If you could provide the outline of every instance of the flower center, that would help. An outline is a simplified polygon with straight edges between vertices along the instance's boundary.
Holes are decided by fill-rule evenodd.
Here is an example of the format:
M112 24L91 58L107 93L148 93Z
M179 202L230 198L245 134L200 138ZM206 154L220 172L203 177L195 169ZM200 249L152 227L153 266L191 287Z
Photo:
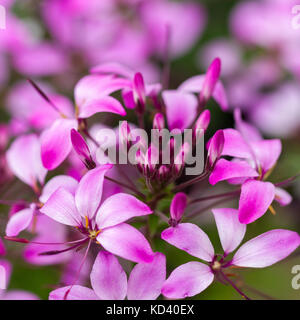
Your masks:
M215 261L212 266L211 268L215 271L220 270L222 265L221 264L219 261Z
M88 230L89 234L89 237L94 240L95 239L96 239L99 234L101 231L102 230Z

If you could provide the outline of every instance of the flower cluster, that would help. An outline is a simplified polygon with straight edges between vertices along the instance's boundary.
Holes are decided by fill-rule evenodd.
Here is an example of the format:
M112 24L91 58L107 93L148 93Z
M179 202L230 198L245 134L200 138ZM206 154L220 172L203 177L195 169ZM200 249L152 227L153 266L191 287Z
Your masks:
M293 198L282 188L293 178L275 183L267 181L281 153L281 142L277 139L264 139L257 129L242 119L241 111L237 109L234 114L235 128L215 130L203 149L203 171L191 177L185 169L190 165L186 160L208 132L209 123L214 120L208 106L213 98L223 112L229 111L226 92L220 80L221 62L217 57L210 65L205 74L192 77L184 82L175 90L168 90L163 83L146 81L141 73L117 63L98 64L74 86L74 104L65 96L46 93L47 88L31 80L19 90L29 93L31 107L25 110L23 121L25 133L19 134L9 146L10 136L3 136L4 185L9 184L13 175L28 186L29 197L11 201L3 198L0 202L11 206L4 239L25 245L24 258L27 262L38 265L63 264L64 268L60 285L50 293L50 299L154 299L161 295L167 298L186 298L199 294L215 280L230 286L244 298L250 299L241 286L232 278L231 268L264 268L284 259L300 246L300 236L297 232L283 229L273 229L259 235L241 245L248 224L255 223L269 210L274 214L273 200L283 206L288 205ZM224 253L216 253L207 235L194 221L204 211L212 212ZM174 270L169 270L166 246L173 246L185 251L197 260L180 265ZM166 145L146 144L144 138L134 133L137 128L147 133L154 129L159 134L168 128L173 133ZM203 187L204 182L210 184L212 191L223 180L235 188L228 192L201 197L193 197L193 190L204 192L207 186ZM122 163L111 158L108 148L118 145L120 154L130 150L134 155L134 163ZM5 290L9 275L9 266L4 260L0 265L0 287ZM123 120L118 132L114 127L114 123L96 122L98 113L110 115L110 119ZM191 129L191 141L179 144L177 138ZM108 142L103 133L103 129L116 132L117 139ZM49 1L47 10L55 15L55 6L59 6L60 1ZM198 207L199 203L215 199L219 201L206 208ZM220 201L237 200L228 208L220 207ZM20 110L11 114L13 122L21 119ZM70 6L68 14L80 9ZM43 102L32 106L34 99L39 99ZM163 161L167 152L170 156L167 164ZM89 277L92 289L85 285ZM8 291L4 294L7 299L13 293ZM1 241L0 253L5 251ZM66 42L71 46L71 36ZM61 27L54 23L51 28ZM29 132L34 127L34 133Z

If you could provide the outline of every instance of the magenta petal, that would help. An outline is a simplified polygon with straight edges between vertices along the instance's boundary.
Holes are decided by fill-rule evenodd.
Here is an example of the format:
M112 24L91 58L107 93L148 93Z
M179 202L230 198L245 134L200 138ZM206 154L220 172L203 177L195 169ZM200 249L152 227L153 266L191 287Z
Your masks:
M1 238L0 239L0 256L3 255L7 254L6 253L6 250L3 242Z
M171 274L164 284L162 290L162 294L168 298L175 299L180 299L194 296L194 295L198 294L204 290L213 282L214 276L209 266L206 265L199 262L189 262L176 268Z
M263 174L265 173L273 167L276 163L280 155L282 147L281 145L281 141L278 139L274 139L272 140L266 140L256 141L251 143L251 146L255 155L256 159L262 170Z
M216 84L219 78L221 70L221 61L219 58L215 58L209 67L206 73L205 78L200 94L200 100L203 99L204 101L208 101L212 95L213 92Z
M107 97L101 97L97 99L93 100L89 100L80 106L79 111L80 109L78 117L82 118L87 118L99 112L109 112L120 115L125 116L126 112L120 102L114 98L109 96L105 96Z
M224 87L222 83L223 82L218 81L215 86L212 96L217 103L218 103L220 107L223 111L227 111L229 108L228 101L225 88Z
M40 144L38 137L34 134L30 134L21 136L14 141L8 150L6 154L7 158L7 162L10 168L15 175L21 180L32 187L36 186L36 182L43 184L47 171L42 165Z
M6 227L6 235L10 237L14 237L18 235L21 231L25 230L30 224L32 220L34 212L34 209L30 208L26 208L14 214L9 220Z
M170 208L170 212L171 218L177 221L180 221L187 205L187 197L185 193L181 192L179 193L178 193L173 197Z
M154 257L153 262L149 263L140 263L135 266L131 272L128 282L128 290L127 295L129 300L156 300L161 293L162 286L166 278L166 257L161 253L156 253Z
M78 185L75 195L75 201L78 211L82 217L87 217L91 220L94 216L100 204L102 196L103 189L103 185L104 177L107 171L112 168L112 165L104 165L91 170L83 176Z
M105 228L98 236L97 239L102 246L108 251L125 259L130 260L136 262L142 262L149 263L153 261L153 253L151 248L148 242L142 233L130 225L123 223L109 228Z
M125 77L126 78L132 78L133 76L133 71L125 66L119 63L115 62L110 62L112 63L104 63L96 66L91 69L91 73L102 74L113 74Z
M81 160L82 160L84 163L86 159L90 159L91 156L89 148L86 142L83 138L79 132L74 129L72 129L71 132L71 139L73 147L76 152Z
M228 180L234 178L252 178L257 177L260 175L245 161L238 161L240 162L233 161L229 161L224 159L220 159L216 164L214 169L212 173L209 178L209 180L210 184L214 185L219 182L221 181Z
M133 85L134 93L136 96L136 97L140 102L141 103L145 103L146 96L145 91L145 87L144 80L142 74L138 72L134 76Z
M221 157L224 146L224 135L223 130L218 130L211 139L209 143L208 152L208 158L210 166L213 167L217 160Z
M60 175L54 177L46 183L44 187L43 188L41 196L39 197L39 201L43 203L45 203L54 192L61 187L62 187L68 191L72 194L74 194L78 184L78 181L71 177L66 175Z
M185 251L191 255L206 261L212 261L214 254L214 249L208 237L197 225L190 223L180 223L175 228L171 227L163 231L161 235L161 238L169 243L174 246L180 249Z
M118 193L107 198L103 203L97 213L96 222L100 230L101 229L111 227L126 221L134 217L147 215L152 213L152 210L144 203L133 196L128 194L122 193Z
M246 231L246 225L239 222L238 214L238 210L229 208L219 208L215 209L212 209L218 230L219 235L223 249L226 254L230 253L236 249L239 245L243 239Z
M66 158L71 150L72 146L70 135L70 130L77 127L77 120L61 119L57 119L50 128L44 131L41 136L41 149L42 161L45 168L52 170L59 166Z
M241 158L252 158L252 155L251 150L249 146L243 137L240 132L234 129L225 129L224 131L223 129L224 137L224 147L222 153L222 155L224 155Z
M196 97L192 94L180 91L172 90L163 91L162 95L164 102L166 106L166 112L168 124L170 130L177 129L182 131L187 128L191 125L196 116L197 112L197 107L198 103Z
M239 221L242 223L249 224L261 217L266 212L273 201L275 196L275 188L273 184L269 182L265 182L253 180L248 180L242 185L240 198L239 203Z
M99 300L99 299L92 289L78 285L74 285L71 289L67 296L67 300ZM68 287L63 287L50 292L49 299L50 300L64 300L65 295L67 291L71 286L66 286Z
M52 194L48 200L40 210L44 214L60 223L72 226L77 226L81 225L81 219L80 215L77 210L75 203L74 196L68 191L63 188L60 188Z
M243 267L250 267L261 268L269 266L285 258L295 250L300 244L300 238L299 233L287 230L278 229L276 230L272 230L262 234L254 238L242 245L233 257L232 264Z
M275 190L275 199L281 206L285 206L289 205L292 201L292 196L285 190L281 188L276 187Z
M104 251L100 251L97 256L91 272L91 284L94 290L98 297L102 300L124 300L127 292L127 276L119 262L117 258L112 254Z

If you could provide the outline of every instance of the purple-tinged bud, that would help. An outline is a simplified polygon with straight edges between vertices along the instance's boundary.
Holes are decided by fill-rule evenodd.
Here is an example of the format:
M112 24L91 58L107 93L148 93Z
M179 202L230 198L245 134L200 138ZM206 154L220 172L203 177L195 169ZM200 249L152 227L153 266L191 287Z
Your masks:
M213 168L218 159L221 157L223 151L224 145L224 135L223 130L218 130L211 139L209 143L208 152L208 169L209 169Z
M177 193L173 198L171 203L170 210L171 219L177 221L175 222L179 223L183 215L185 209L187 205L187 197L185 193L181 192L179 193Z
M145 161L144 165L145 171L147 177L153 177L155 173L155 168L159 161L159 153L157 148L152 144L148 149L145 156Z
M185 142L182 146L180 150L176 156L174 162L173 171L176 176L180 175L185 165L185 160L187 156L190 151L190 147L189 143Z
M159 113L156 113L153 120L153 129L161 130L165 128L165 122L163 114Z
M97 166L96 165L91 156L91 154L89 148L87 144L81 135L75 129L71 129L71 139L73 147L75 151L78 155L81 161L85 164L86 168L90 170L95 168Z
M134 98L136 105L136 110L138 114L143 114L145 110L146 97L144 80L142 74L140 73L136 73L134 76L133 84L133 88Z
M220 74L221 70L221 61L219 58L215 58L210 65L207 70L204 81L203 86L199 95L200 107L204 107L207 101L209 100L213 93L216 84L219 79Z
M159 167L158 171L158 175L157 177L160 182L166 182L170 175L170 170L167 166L163 165Z

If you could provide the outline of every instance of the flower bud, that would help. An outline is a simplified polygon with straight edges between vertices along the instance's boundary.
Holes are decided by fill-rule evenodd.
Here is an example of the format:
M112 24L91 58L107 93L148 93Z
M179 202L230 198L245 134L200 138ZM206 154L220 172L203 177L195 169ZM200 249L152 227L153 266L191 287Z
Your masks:
M221 157L223 151L224 145L224 135L223 130L218 130L211 139L209 143L208 152L208 169L209 169L213 168L218 159Z
M170 212L171 218L177 222L177 223L180 222L181 219L183 215L185 209L187 205L187 197L185 193L181 192L179 193L178 193L173 197L170 208Z
M153 129L161 130L165 128L165 122L163 114L159 113L156 113L153 120Z

